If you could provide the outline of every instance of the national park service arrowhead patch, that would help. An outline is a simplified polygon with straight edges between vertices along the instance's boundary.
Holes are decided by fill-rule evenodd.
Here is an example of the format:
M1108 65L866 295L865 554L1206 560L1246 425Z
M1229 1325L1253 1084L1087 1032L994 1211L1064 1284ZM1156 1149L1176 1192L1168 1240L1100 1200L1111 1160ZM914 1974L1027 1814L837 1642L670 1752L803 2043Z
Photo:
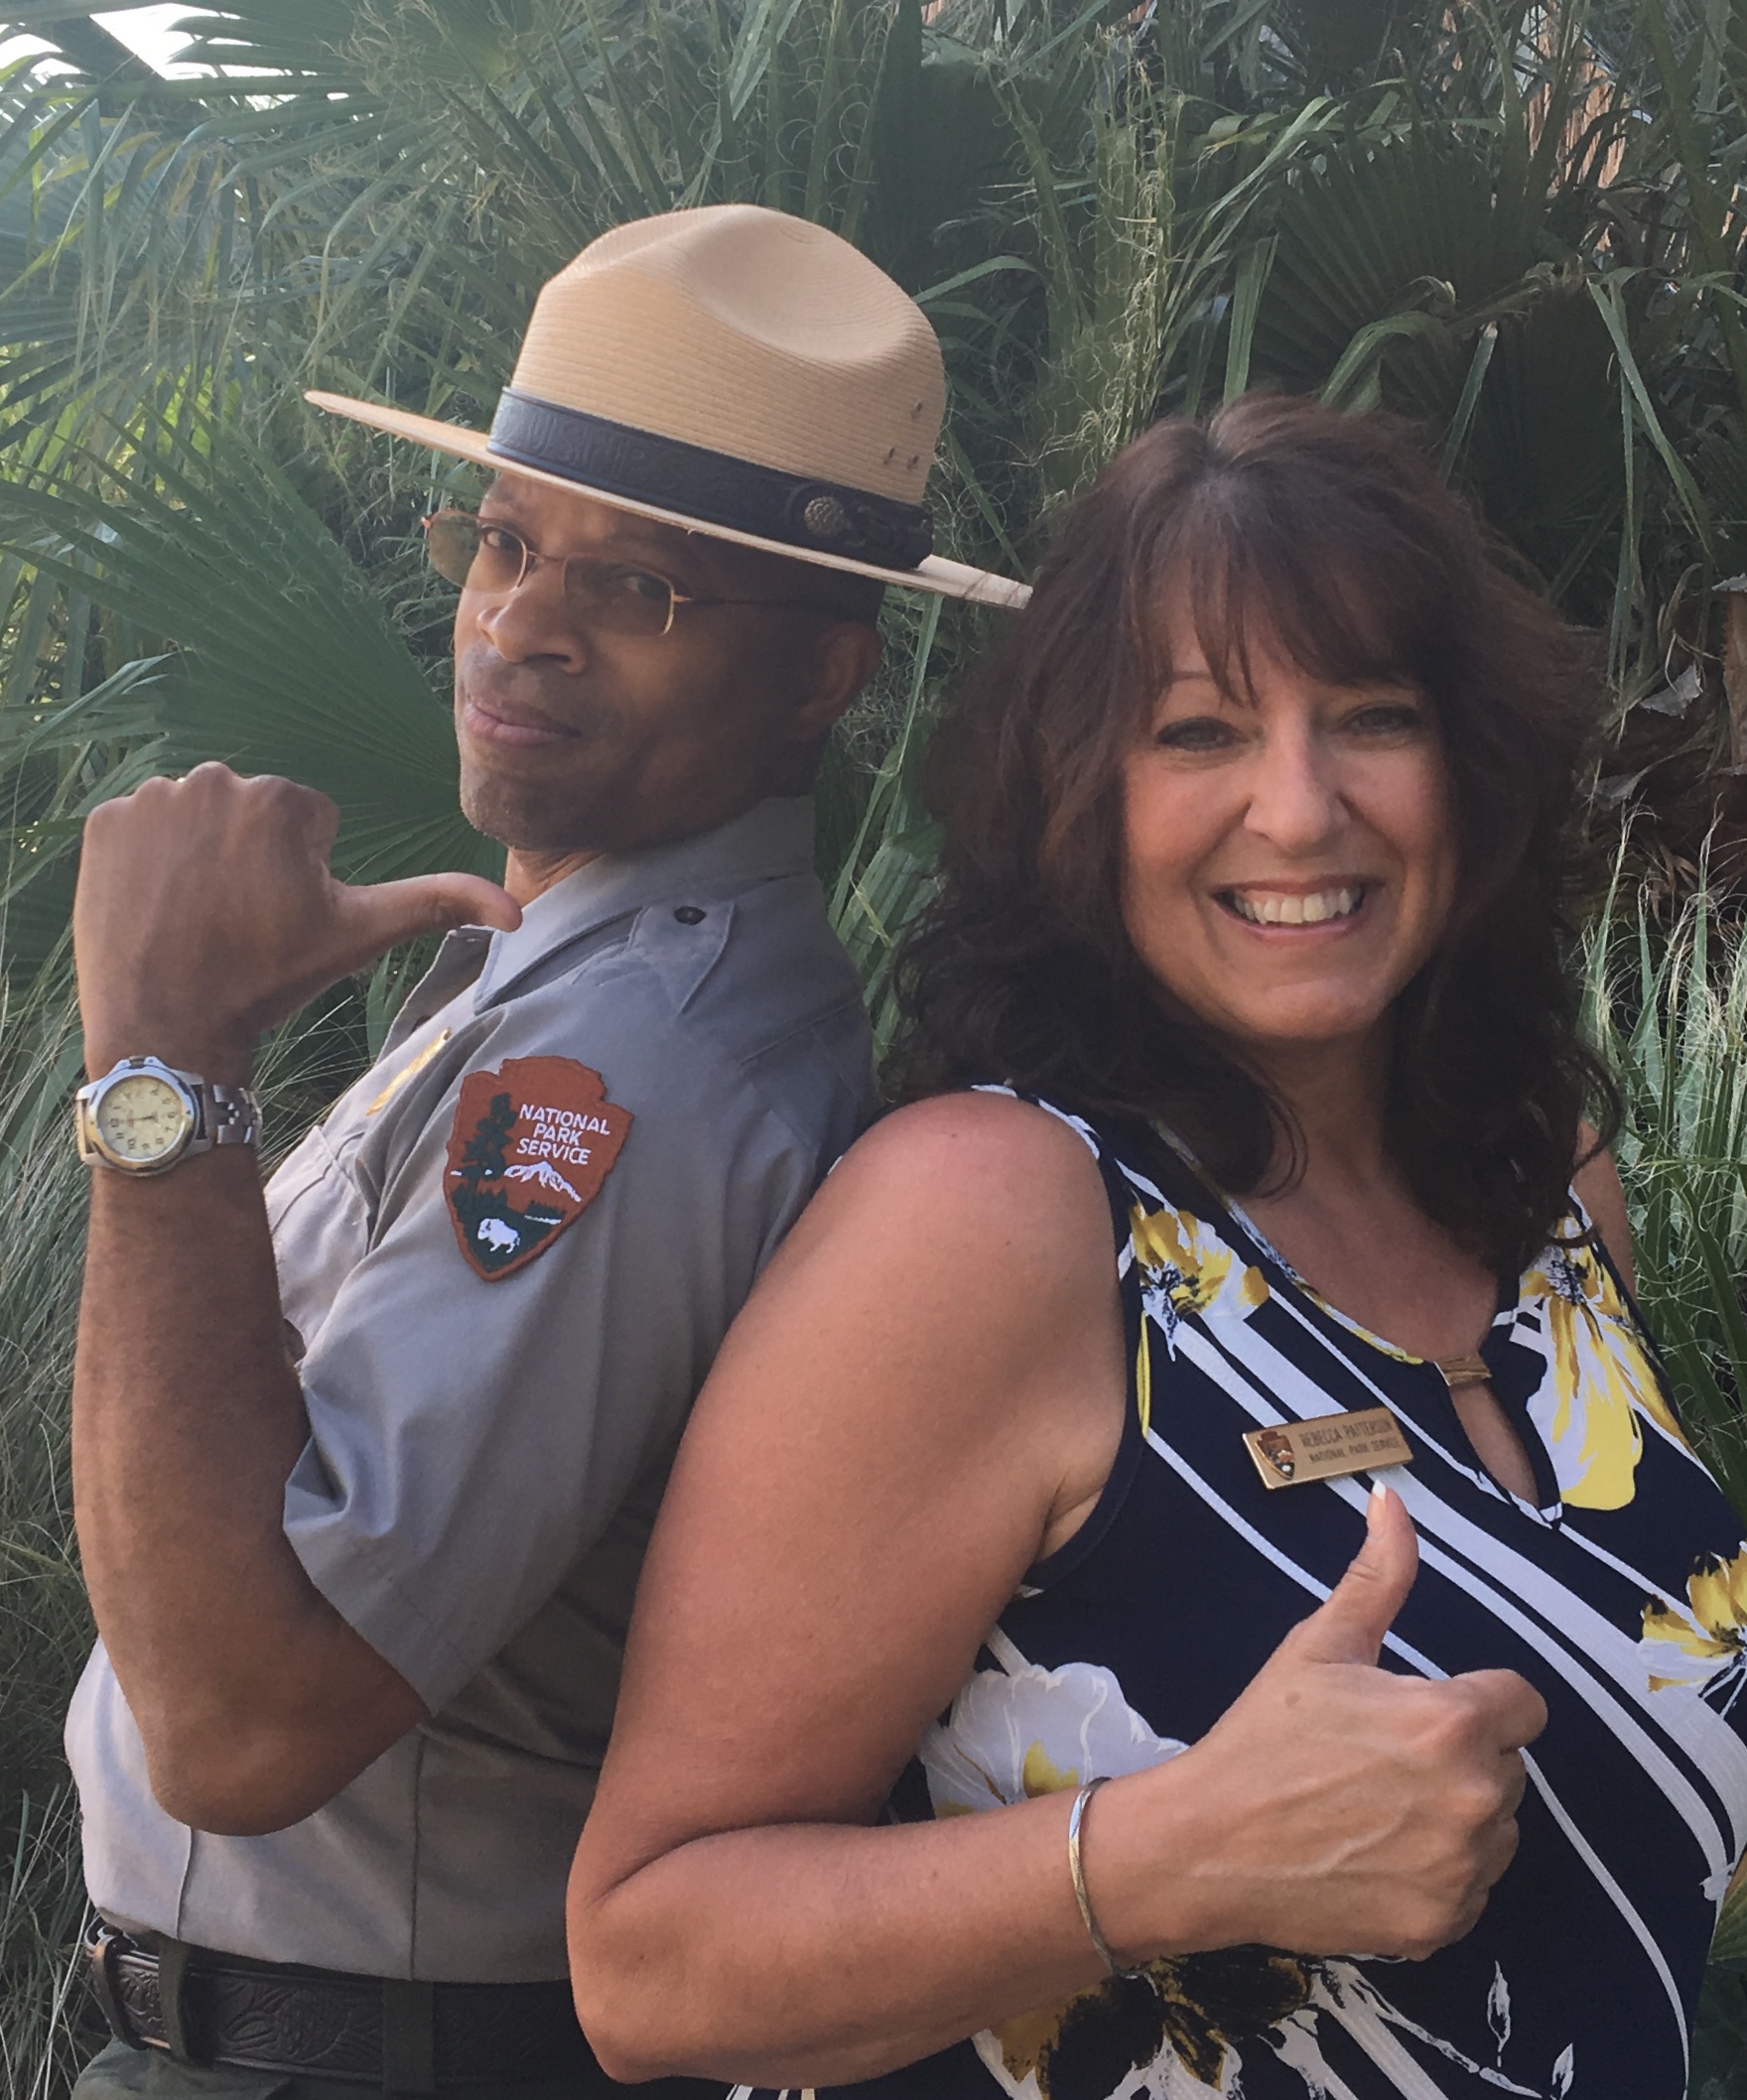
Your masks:
M498 1071L471 1072L464 1079L448 1148L445 1193L463 1254L486 1281L505 1276L542 1253L595 1198L613 1165L633 1119L631 1113L606 1101L603 1076L572 1059L540 1057L506 1060Z

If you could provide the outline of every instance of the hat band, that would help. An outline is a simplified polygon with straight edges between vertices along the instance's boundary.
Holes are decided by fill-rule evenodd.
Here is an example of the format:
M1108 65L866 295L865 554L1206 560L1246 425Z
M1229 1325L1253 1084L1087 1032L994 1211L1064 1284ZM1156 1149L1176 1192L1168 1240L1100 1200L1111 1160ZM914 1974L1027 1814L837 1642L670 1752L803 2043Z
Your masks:
M932 550L932 526L926 510L857 489L794 475L506 389L501 396L486 448L494 458L570 479L614 496L809 551L904 569L915 569Z

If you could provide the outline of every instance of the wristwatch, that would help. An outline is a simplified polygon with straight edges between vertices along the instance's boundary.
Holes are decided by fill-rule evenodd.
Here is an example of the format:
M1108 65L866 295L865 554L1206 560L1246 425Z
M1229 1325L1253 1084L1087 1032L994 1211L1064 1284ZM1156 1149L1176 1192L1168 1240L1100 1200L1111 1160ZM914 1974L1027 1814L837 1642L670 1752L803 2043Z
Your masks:
M148 1055L122 1059L106 1074L80 1088L73 1099L75 1134L80 1157L87 1165L105 1167L137 1178L161 1174L184 1159L221 1145L255 1145L261 1120L258 1099L249 1088L219 1086Z

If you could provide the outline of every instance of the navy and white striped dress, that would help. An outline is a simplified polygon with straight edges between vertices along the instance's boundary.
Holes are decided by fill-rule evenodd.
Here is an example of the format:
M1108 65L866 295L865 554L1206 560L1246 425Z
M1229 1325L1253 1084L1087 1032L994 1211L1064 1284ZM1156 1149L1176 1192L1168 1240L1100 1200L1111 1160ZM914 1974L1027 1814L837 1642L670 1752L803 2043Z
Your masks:
M1114 2100L1244 2095L1244 2100L1678 2099L1686 2092L1688 2037L1718 1906L1747 1837L1747 1528L1681 1436L1652 1347L1580 1208L1503 1300L1483 1348L1495 1390L1533 1459L1537 1505L1504 1493L1478 1466L1437 1367L1387 1346L1325 1304L1172 1147L1146 1130L1103 1128L1066 1116L1099 1159L1115 1212L1131 1370L1129 1411L1118 1459L1094 1515L1007 1609L950 1714L930 1732L896 1798L906 1816L973 1812L1155 1763L1208 1731L1283 1638L1335 1585L1364 1537L1368 1476L1265 1491L1241 1434L1271 1422L1387 1404L1414 1454L1388 1474L1418 1528L1422 1571L1386 1643L1385 1666L1435 1678L1500 1665L1522 1672L1545 1696L1551 1719L1531 1753L1519 1852L1470 1935L1423 1962L1296 1956L1251 1947L1155 1963L1145 1981L1113 1980L858 2090L901 2100Z

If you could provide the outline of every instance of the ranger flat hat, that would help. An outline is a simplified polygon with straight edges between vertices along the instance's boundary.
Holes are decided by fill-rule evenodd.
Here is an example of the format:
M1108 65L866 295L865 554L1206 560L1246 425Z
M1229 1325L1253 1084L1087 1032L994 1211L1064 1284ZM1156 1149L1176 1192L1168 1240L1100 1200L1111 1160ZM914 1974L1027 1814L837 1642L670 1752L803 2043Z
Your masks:
M911 298L850 243L813 222L751 204L727 204L674 211L621 225L595 240L541 290L512 377L487 434L347 397L311 391L311 403L441 452L579 491L635 514L757 549L939 594L1018 609L1030 595L1025 585L935 556L923 493L945 410L943 360L931 326Z

